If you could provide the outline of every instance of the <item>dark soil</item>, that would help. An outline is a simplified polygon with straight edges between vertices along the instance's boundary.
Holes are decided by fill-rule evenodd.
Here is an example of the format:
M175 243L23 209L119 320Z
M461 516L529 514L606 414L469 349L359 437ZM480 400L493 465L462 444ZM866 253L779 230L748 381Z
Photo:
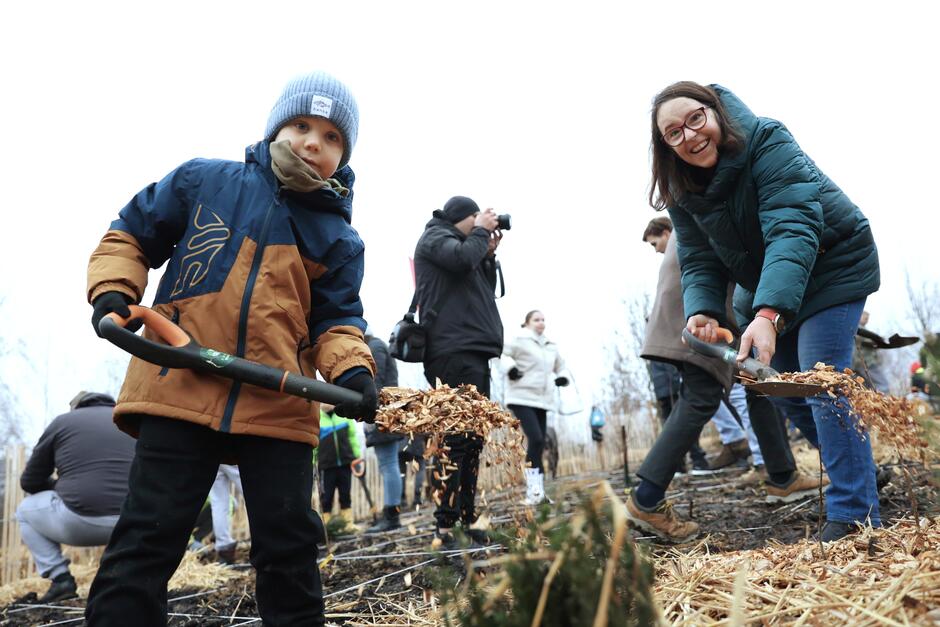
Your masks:
M427 590L441 580L442 567L460 573L463 557L443 558L429 554L433 524L428 506L419 511L402 515L403 529L383 534L335 538L321 556L333 553L333 558L321 568L329 622L341 625L354 618L396 614L410 601L423 606ZM769 539L789 544L816 533L819 514L817 497L781 506L764 504L764 493L760 485L742 485L737 480L745 470L735 469L712 475L676 477L669 495L681 517L692 516L702 527L710 552L751 549L764 546ZM238 552L244 576L215 591L175 591L169 595L169 626L260 625L254 598L254 575L247 563L247 549ZM82 600L59 602L56 608L29 607L37 601L34 593L0 611L0 625L81 625ZM623 471L557 479L549 486L561 514L572 509L579 493L586 493L601 480L609 480L617 494L624 494ZM897 517L910 517L913 511L902 469L895 465L891 482L881 490L882 521L888 526ZM927 470L910 465L920 516L940 514L936 489L930 482ZM506 494L489 503L488 514L493 517L495 527L514 525L508 516L511 504L518 503L518 493ZM663 546L652 538L636 535L635 540L649 546L655 554ZM429 560L433 560L409 571L396 573Z

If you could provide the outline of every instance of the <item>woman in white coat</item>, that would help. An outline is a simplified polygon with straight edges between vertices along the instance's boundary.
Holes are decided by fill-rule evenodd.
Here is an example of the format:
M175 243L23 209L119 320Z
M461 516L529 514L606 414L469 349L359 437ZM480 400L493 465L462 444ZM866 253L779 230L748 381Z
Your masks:
M556 344L544 336L545 320L543 313L535 309L526 315L522 332L504 348L501 363L509 378L505 396L506 404L519 420L527 440L527 461L531 467L526 469L527 493L526 504L538 504L545 499L542 454L545 440L547 411L555 408L555 386L568 386L569 378L564 374L565 367Z

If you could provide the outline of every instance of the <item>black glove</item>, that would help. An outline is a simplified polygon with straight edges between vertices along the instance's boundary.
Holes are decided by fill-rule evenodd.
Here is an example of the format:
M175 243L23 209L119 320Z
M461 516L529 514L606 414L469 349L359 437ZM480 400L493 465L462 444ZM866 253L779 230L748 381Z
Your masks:
M509 370L508 375L509 379L513 381L517 381L523 377L523 373L516 367L513 367Z
M563 387L569 385L569 381L568 377L560 376L555 378L554 382L557 387Z
M99 328L98 326L102 318L108 314L113 312L124 318L130 317L131 313L128 305L133 304L133 300L124 293L117 291L109 291L98 296L93 302L93 307L92 324L96 334L100 337ZM129 330L135 333L142 325L142 320L134 320L125 327Z
M354 375L339 386L362 393L362 401L358 403L340 403L334 408L334 413L343 417L356 419L369 424L374 424L375 416L378 406L378 394L373 377L369 374L364 372Z

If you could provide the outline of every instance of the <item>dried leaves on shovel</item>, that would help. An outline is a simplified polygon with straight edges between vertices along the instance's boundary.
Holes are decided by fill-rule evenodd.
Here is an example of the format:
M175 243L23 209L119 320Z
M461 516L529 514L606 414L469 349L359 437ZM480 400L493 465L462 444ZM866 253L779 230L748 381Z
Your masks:
M505 427L518 429L518 421L509 413L480 393L474 385L462 385L454 389L442 384L431 390L417 390L409 388L393 387L383 388L380 394L380 407L376 417L376 425L389 432L407 435L420 434L442 434L473 433L485 439L493 430Z
M839 397L844 397L848 403L848 410L860 432L872 432L876 434L880 442L896 449L902 455L914 458L922 456L927 449L922 427L916 419L923 410L910 400L883 394L866 387L863 379L849 369L837 373L833 366L818 363L807 372L781 373L782 381L822 385L832 399L839 403Z
M521 476L525 455L522 433L517 418L487 398L472 383L452 388L438 381L438 387L430 390L419 390L397 387L386 387L381 390L375 424L382 430L407 436L424 435L428 437L424 457L437 456L440 461L435 480L446 481L454 467L448 460L448 447L443 437L462 434L479 437L490 450L492 462L506 472L510 483L514 482Z

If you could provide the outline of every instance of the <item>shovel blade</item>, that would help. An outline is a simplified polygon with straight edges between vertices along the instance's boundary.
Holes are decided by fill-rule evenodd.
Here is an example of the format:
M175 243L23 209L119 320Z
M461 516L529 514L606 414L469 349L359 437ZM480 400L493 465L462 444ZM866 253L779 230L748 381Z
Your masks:
M884 348L893 349L913 345L920 341L920 337L900 336L894 333L888 340Z
M820 385L805 383L800 383L781 381L763 381L765 382L745 383L745 388L766 396L777 397L808 397L817 395L825 392L825 388Z

